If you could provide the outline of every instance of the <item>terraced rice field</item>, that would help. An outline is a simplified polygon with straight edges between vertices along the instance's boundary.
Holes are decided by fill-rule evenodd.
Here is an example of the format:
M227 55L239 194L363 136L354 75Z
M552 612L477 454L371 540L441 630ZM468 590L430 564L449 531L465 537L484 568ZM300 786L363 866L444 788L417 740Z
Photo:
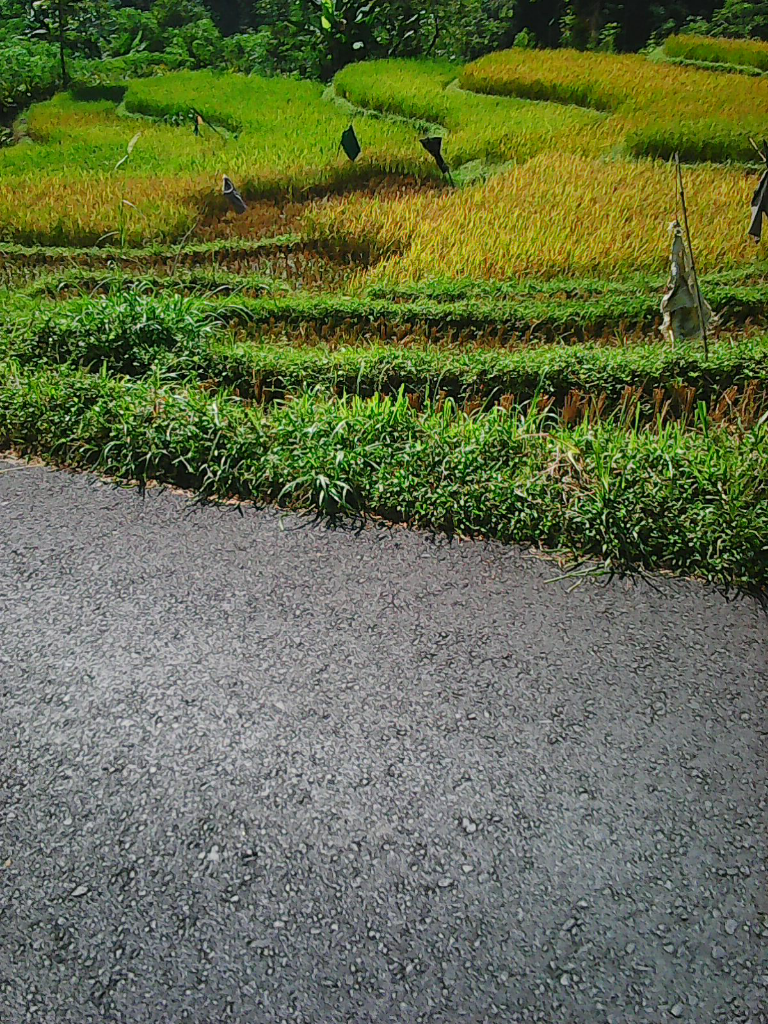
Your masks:
M767 98L765 80L632 57L510 50L461 68L437 62L380 61L347 67L328 90L309 82L187 72L124 83L108 99L83 101L68 93L32 107L17 126L18 143L0 152L0 446L129 479L163 479L209 494L319 509L330 516L375 514L439 529L528 543L614 571L642 568L690 573L727 585L761 588L768 582L766 258L748 238L749 203L759 172L749 140ZM679 212L669 155L680 150L703 292L718 316L706 355L699 340L672 345L659 337L659 304L669 261L669 224ZM440 133L456 187L445 181L418 139ZM221 175L230 175L247 200L248 212L238 217L221 194ZM355 164L339 152L339 136L352 120L364 151ZM206 121L195 136L192 110Z

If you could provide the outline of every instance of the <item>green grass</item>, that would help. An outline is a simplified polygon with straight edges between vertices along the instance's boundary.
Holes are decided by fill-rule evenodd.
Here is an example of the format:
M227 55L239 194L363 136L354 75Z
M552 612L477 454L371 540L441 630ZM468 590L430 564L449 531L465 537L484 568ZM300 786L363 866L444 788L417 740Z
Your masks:
M657 49L648 55L650 60L660 63L667 63L690 69L727 74L739 74L751 77L761 77L766 73L754 67L724 63L667 56L661 48Z
M543 430L546 414L494 410L480 417L466 417L450 403L416 412L403 393L393 398L325 400L310 393L267 411L235 399L228 391L212 392L195 383L169 385L153 379L129 380L62 367L25 368L6 360L0 364L0 446L127 480L157 480L192 488L205 495L270 501L329 514L367 511L421 526L536 545L598 559L613 572L640 567L695 574L720 584L759 588L768 582L767 430L762 424L737 435L711 425L702 413L695 431L672 424L634 431L612 421Z

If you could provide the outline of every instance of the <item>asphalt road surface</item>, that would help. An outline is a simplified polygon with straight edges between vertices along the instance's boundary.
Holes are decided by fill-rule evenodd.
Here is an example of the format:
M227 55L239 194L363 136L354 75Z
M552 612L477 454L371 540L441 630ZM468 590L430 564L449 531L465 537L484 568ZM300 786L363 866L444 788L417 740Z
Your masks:
M730 602L699 584L678 581L587 583L571 593L549 562L499 545L445 542L399 529L334 530L268 511L191 507L183 495L117 489L90 478L4 462L0 477L0 1022L200 1022L546 1022L550 1024L764 1022L768 1013L766 945L766 616L750 598Z

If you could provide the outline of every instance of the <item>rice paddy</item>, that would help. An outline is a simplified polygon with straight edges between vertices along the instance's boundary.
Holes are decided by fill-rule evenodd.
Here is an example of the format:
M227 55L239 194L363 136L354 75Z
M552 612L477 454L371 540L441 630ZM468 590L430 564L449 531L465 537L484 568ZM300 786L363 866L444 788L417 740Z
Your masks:
M760 75L729 74L634 56L515 50L491 55L463 68L440 61L379 61L348 66L328 88L304 80L186 71L113 84L99 100L66 93L30 107L15 127L16 143L0 150L0 446L141 481L154 477L213 494L315 508L328 515L372 513L424 526L535 544L623 571L639 566L695 574L723 584L762 588L768 584L765 435L768 418L768 268L764 248L748 239L749 203L760 169L751 146L768 93ZM661 338L659 304L669 264L670 224L681 213L668 156L679 148L702 290L717 315L706 354L698 340L673 345ZM440 134L453 181L446 180L418 140ZM354 163L339 149L340 134L352 121L363 152ZM232 178L249 208L238 216L221 193L222 174Z
M720 65L731 66L742 70L749 69L761 72L768 72L768 43L757 40L717 38L705 37L691 34L669 36L664 42L663 51L666 56L671 58Z
M688 161L750 161L755 157L749 138L760 137L764 129L763 111L768 101L768 79L720 74L694 68L654 63L639 55L616 55L565 50L549 51L509 51L489 55L463 69L459 81L464 88L495 95L550 101L602 111L609 115L620 141L620 151L636 157L671 157L675 152Z
M316 210L308 217L313 234L329 243L362 245L381 254L381 260L367 277L399 283L429 279L437 274L452 278L503 280L511 276L553 277L573 274L617 278L636 271L662 271L668 262L669 226L676 214L669 167L662 163L616 160L607 162L549 152L454 194L424 195L407 199L352 199L342 206ZM697 255L702 271L761 265L765 255L745 235L745 177L743 171L706 166L689 169L686 176L692 197L691 222L697 241Z

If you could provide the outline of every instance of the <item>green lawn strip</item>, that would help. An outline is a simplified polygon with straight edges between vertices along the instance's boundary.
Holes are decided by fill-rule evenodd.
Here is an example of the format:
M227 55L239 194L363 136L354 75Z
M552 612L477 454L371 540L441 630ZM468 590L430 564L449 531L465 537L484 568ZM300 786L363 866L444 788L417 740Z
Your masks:
M32 298L45 299L59 299L98 294L116 296L127 290L156 292L166 290L206 297L241 294L252 298L270 294L290 293L293 287L291 279L280 276L280 266L274 275L235 272L215 264L186 266L180 263L146 273L134 266L96 268L76 266L51 270L44 266L26 267L20 265L12 270L0 267L0 279ZM300 274L297 274L295 286L302 287Z
M666 285L668 275L641 273L634 273L611 279L590 277L562 276L546 279L539 277L521 277L500 281L493 280L483 281L468 278L460 279L441 277L404 284L385 280L368 283L363 294L371 298L409 300L421 297L447 302L470 298L489 298L500 300L521 296L565 298L636 297L638 293L660 295ZM719 289L737 286L768 286L768 264L757 261L747 266L700 275L700 285L707 298L711 288Z
M48 250L44 247L19 248L19 255L7 255L0 247L0 273L10 277L35 274L35 291L42 295L55 295L62 283L67 285L120 287L127 281L153 283L159 287L176 283L170 272L196 274L200 283L215 287L224 282L251 287L267 275L231 271L227 267L227 261L276 258L279 272L281 259L289 260L292 255L328 261L328 267L350 275L359 265L352 256L341 257L337 265L333 256L309 244L279 244L276 239L275 244L260 246L230 244L214 248L205 246L176 250L160 247L126 251L124 255L112 250ZM464 301L507 303L525 298L558 302L608 299L626 303L630 310L640 297L658 303L667 279L661 275L638 274L616 280L586 277L514 278L504 281L440 278L404 285L384 281L361 285L355 294L361 298L402 303L426 300L436 303L453 303ZM711 294L723 305L732 296L756 295L768 299L768 266L758 265L701 276L701 287L707 298ZM153 269L156 264L166 265L168 274Z
M402 393L395 398L324 400L310 393L266 411L191 383L165 384L152 379L132 380L65 367L26 368L8 360L0 363L0 447L74 467L91 468L122 480L154 480L189 487L205 495L271 501L296 509L315 509L326 514L363 510L421 526L541 546L599 560L610 570L650 569L697 575L720 584L759 589L768 583L768 431L763 424L736 436L701 420L699 429L686 431L673 423L657 429L631 430L610 422L546 430L542 417L495 411L480 416L466 417L451 403L417 414Z
M734 64L730 63L668 56L661 50L657 54L649 55L649 59L662 64L666 63L679 66L718 73L741 74L751 77L760 77L767 73L754 66Z

